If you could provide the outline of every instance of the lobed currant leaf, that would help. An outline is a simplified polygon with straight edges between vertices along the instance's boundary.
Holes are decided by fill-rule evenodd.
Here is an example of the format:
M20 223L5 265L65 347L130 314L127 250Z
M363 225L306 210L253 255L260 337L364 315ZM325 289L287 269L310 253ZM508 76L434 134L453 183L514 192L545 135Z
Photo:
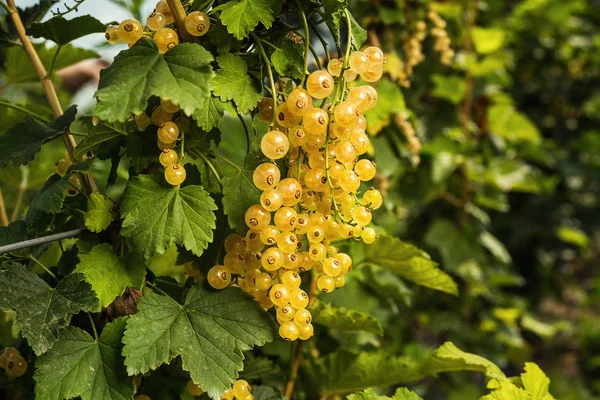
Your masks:
M133 114L138 115L145 111L151 96L157 96L179 105L186 115L190 116L208 106L210 95L210 82L214 75L210 63L213 59L212 54L198 44L190 43L179 44L163 54L159 53L157 45L152 39L142 38L131 48L119 53L110 67L101 71L99 86L95 96L98 101L94 114L104 122L125 121Z
M347 397L348 400L424 400L415 393L405 388L398 388L392 397L380 395L377 394L373 389L369 388L361 392L355 393L348 396Z
M87 202L87 210L84 217L85 219L85 224L88 229L93 232L98 233L106 229L114 219L115 217L112 211L114 204L112 200L103 194L98 192L92 192Z
M255 108L257 103L263 96L261 92L252 79L247 73L248 69L246 62L242 57L228 53L216 58L220 68L217 72L212 84L213 94L219 97L223 101L233 100L239 113L245 113Z
M422 369L423 373L432 375L440 372L453 371L462 371L466 370L483 372L488 378L495 379L507 379L498 366L483 357L470 353L465 352L456 347L452 342L446 342L435 351L424 363Z
M438 268L436 263L430 260L429 255L412 245L403 242L399 239L394 237L384 236L371 245L365 247L365 261L382 267L392 272L402 278L422 286L456 295L458 294L458 289L456 284L452 278L446 273Z
M223 201L224 212L227 216L230 227L240 233L246 232L245 214L246 210L253 205L259 203L260 196L260 192L253 183L252 176L252 171L245 168L241 168L230 172L223 176L222 180L223 186Z
M299 79L302 77L304 67L303 60L303 46L300 44L296 44L289 40L283 40L280 47L271 54L271 60L277 73L282 76L288 76Z
M317 377L324 389L323 395L341 394L353 392L376 386L388 386L415 381L424 377L420 371L420 364L410 357L392 356L383 352L376 352L372 353L364 352L359 354L343 349L329 354L318 360L316 367Z
M130 375L144 373L170 361L177 356L181 356L183 369L190 372L191 379L203 388L212 398L217 399L235 381L237 374L243 367L243 351L251 349L255 345L259 346L273 339L274 329L271 317L262 310L259 305L237 288L231 288L215 292L207 290L199 286L193 286L187 294L185 302L182 306L171 298L150 292L145 293L138 304L138 312L129 319L123 340L124 348L125 364Z
M198 110L194 113L193 117L196 121L199 127L205 131L209 131L213 128L219 126L222 121L224 116L225 108L222 100L215 96L211 96L206 107Z
M226 26L228 31L238 40L242 40L247 37L250 32L261 22L266 28L270 28L274 20L274 11L270 4L265 0L241 0L239 1L230 1L220 6L216 7L213 11L221 10L220 17L222 24Z
M54 17L42 23L37 22L32 24L27 30L27 35L36 38L42 38L50 40L61 46L81 37L94 33L105 32L106 26L98 20L90 15L82 15L69 20L59 16Z
M338 329L344 331L352 331L361 330L373 333L383 337L383 328L377 319L373 316L356 310L348 309L344 307L338 307L319 301L318 301L308 310L312 313L313 323L325 326L329 328Z
M47 125L39 123L31 117L27 116L24 122L18 123L11 128L4 134L0 136L0 146L4 151L0 153L0 168L6 167L8 163L12 161L12 166L17 166L24 165L33 160L36 154L40 151L43 144L60 136L68 130L70 124L74 121L77 111L76 106L71 106L59 117Z
M111 245L104 243L93 247L90 252L79 254L80 261L74 272L82 274L95 292L102 306L106 307L111 304L115 298L123 294L128 287L136 288L141 290L146 271L146 268L143 262L133 257L121 257L115 254Z
M0 292L0 307L16 310L16 322L21 328L22 333L36 354L41 354L50 349L58 338L59 330L68 324L68 317L82 311L97 311L99 307L98 301L89 284L83 280L83 276L79 274L70 274L61 280L55 288L51 287L29 268L17 263L8 263L0 271L0 285L4 288Z
M35 221L43 214L58 214L62 209L65 197L65 192L69 187L69 178L73 173L78 172L87 171L92 163L91 159L76 163L70 166L63 177L57 174L50 176L31 203L27 213L26 219L30 225Z
M51 350L36 360L36 370L34 375L36 400L44 400L68 399L79 397L83 400L127 400L132 399L135 392L133 378L127 376L123 361L121 340L126 322L125 318L119 318L104 326L101 336L96 340L80 328L68 327L60 332L59 339Z
M116 123L100 122L100 123L92 127L88 134L84 138L81 142L79 142L73 153L74 158L79 159L85 156L88 152L97 150L103 143L120 136L127 134L125 123Z
M146 259L156 253L162 253L172 244L182 245L193 253L199 256L213 239L213 231L216 219L214 212L217 208L215 202L205 190L200 185L192 185L177 189L165 183L158 183L149 176L145 175L139 175L129 181L123 195L121 213L124 218L122 234L131 238L133 242L142 252Z

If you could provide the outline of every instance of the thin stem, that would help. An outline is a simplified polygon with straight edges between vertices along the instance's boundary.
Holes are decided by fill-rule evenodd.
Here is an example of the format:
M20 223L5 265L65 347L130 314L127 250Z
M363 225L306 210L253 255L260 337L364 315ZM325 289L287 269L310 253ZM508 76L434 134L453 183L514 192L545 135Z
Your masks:
M293 349L293 359L291 367L290 375L289 379L286 384L284 394L285 398L291 399L295 385L296 379L297 379L299 366L302 359L302 346L305 341L295 341Z
M304 11L301 2L298 0L296 1L298 8L299 8L303 23L305 32L304 39L305 45L304 62L303 73L299 87L303 87L308 71L309 48L310 44L310 36L308 22Z
M55 52L50 66L47 74L49 79L51 79L51 78L54 68L56 61L62 47L61 45L58 45Z
M331 60L330 53L328 48L328 44L327 42L315 26L313 26L313 30L321 43L321 44L323 48L328 62Z
M273 110L275 111L277 108L277 97L276 93L275 82L270 62L258 36L253 32L250 33L255 42L259 50L265 64L267 68L272 94L273 92ZM276 112L273 113L273 118L272 122L270 126L274 126L275 122Z
M223 186L222 180L218 172L211 161L202 152L198 151L194 153L204 160L208 167L211 171L215 178L218 182L221 187Z
M19 242L11 244L0 246L0 255L6 253L26 248L59 240L73 237L81 234L87 232L87 228L79 228L73 230L32 239Z
M57 95L56 90L41 60L27 34L14 0L8 0L9 13L17 31L19 37L35 71L39 79L55 118L63 115L63 110ZM73 153L76 143L72 135L67 131L63 136L64 141L70 159L74 162ZM97 191L96 185L92 176L87 174L81 174L83 180L90 192Z
M7 14L10 14L11 11L7 4L3 1L0 1L0 7L1 7L5 10Z
M216 155L214 156L220 159L230 165L241 171L242 169L241 167L236 164L232 161L225 157L215 152L215 153L212 154Z
M52 12L54 16L59 16L63 17L73 11L78 11L78 7L84 2L87 0L75 0L75 5L71 7L68 7L65 2L66 11L61 13L59 8L58 7L56 12Z
M8 226L9 222L5 204L1 189L1 185L0 187L0 225L4 226ZM1 251L0 254L2 254Z
M95 341L97 342L99 338L98 335L96 327L92 316L91 313L88 312L87 314L91 325Z
M47 272L48 274L49 275L57 281L58 281L58 279L56 275L47 267L32 255L28 255L29 260L30 259Z
M185 10L180 0L167 0L167 2L172 14L179 32L179 35L182 37L183 41L191 41L191 36L187 30L185 26L185 22L186 14Z
M0 106L4 106L21 112L28 115L42 123L48 123L51 122L47 119L25 108L15 104L6 101L2 99L0 99Z
M21 205L25 190L26 190L26 184L24 185L22 181L18 189L17 195L14 206L11 216L11 222L15 221L19 214L20 207Z
M149 282L146 282L146 286L150 287L151 288L155 291L165 296L170 297L168 294L161 289L155 285Z
M247 126L243 118L243 116L238 113L237 115L242 125L246 136L247 148L247 153L250 153L250 147L251 141L249 131Z

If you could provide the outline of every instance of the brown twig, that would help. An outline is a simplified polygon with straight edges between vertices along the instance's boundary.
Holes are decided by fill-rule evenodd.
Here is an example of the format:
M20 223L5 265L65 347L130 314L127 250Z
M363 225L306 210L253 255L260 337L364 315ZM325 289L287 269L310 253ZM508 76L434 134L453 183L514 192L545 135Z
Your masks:
M300 340L295 343L295 349L293 358L292 363L291 371L289 379L286 384L284 392L284 396L291 400L295 385L298 373L299 368L302 358L302 346L304 342Z
M6 210L4 199L2 194L1 187L0 188L0 225L5 226L9 225L8 216Z
M15 0L8 0L8 4L11 18L14 24L24 49L30 60L33 67L37 74L50 106L55 118L63 115L63 110L59 100L54 86L51 79L28 36L15 4ZM72 135L67 131L63 137L70 158L74 162L73 154L73 150L77 145ZM84 181L90 192L98 191L92 176L88 175L82 175Z
M186 13L184 8L180 0L167 0L168 5L174 19L180 35L184 41L190 41L191 36L185 27L185 23Z

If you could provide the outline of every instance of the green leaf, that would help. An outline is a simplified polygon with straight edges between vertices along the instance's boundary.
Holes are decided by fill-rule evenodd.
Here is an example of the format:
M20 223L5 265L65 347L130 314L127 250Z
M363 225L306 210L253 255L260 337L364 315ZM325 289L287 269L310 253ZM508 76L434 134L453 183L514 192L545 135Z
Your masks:
M504 45L505 37L505 32L503 29L495 28L490 28L474 27L471 33L474 46L477 52L481 54L488 54L497 51Z
M278 392L270 386L260 385L258 386L252 386L252 393L254 397L254 400L286 400L288 399Z
M240 1L230 1L214 9L213 11L221 10L220 18L223 25L227 27L228 32L232 34L237 40L242 40L248 36L251 31L261 22L267 29L271 27L274 20L274 13L269 3L265 0L242 0Z
M94 246L90 252L79 254L80 261L74 272L82 274L95 292L96 293L102 307L106 307L111 304L115 298L123 294L128 287L132 287L138 289L142 288L146 270L144 263L133 258L120 257L114 253L111 245L106 243Z
M569 243L584 249L588 248L590 243L590 239L588 235L584 231L566 226L560 226L556 231L557 238L566 243Z
M431 77L434 87L432 94L437 97L447 100L453 104L457 104L461 102L464 96L466 85L465 78L458 76L447 76L436 74Z
M98 192L90 193L90 197L87 202L87 210L84 217L85 219L85 224L88 229L93 232L98 233L106 229L115 218L113 211L114 204L112 200L103 194Z
M457 371L476 371L483 372L489 379L506 379L506 377L499 367L490 361L480 356L470 353L465 352L459 349L451 342L446 342L435 351L425 362L422 369L424 374L436 374L440 372Z
M122 348L121 340L125 326L126 320L122 318L113 321L105 326L97 341L80 328L68 327L61 331L59 339L51 351L36 359L36 370L34 376L36 382L35 389L36 399L43 400L69 399L79 397L83 400L127 400L132 399L135 392L133 378L127 376L123 363Z
M413 392L405 388L399 388L392 397L378 395L373 389L369 388L362 392L360 392L347 396L347 400L424 400Z
M82 15L69 20L59 16L50 19L42 23L33 23L27 30L27 35L36 38L42 38L50 40L60 45L64 45L74 40L88 35L94 33L105 32L106 26L98 20L90 15Z
M30 269L20 264L12 263L4 265L4 269L0 270L0 308L6 308L15 310L17 314L16 323L21 327L22 333L37 355L41 354L50 349L58 337L59 329L68 325L69 316L76 314L82 311L97 311L99 307L98 301L89 284L83 281L83 276L76 274L69 274L59 282L56 288L52 288Z
M205 190L199 185L190 185L178 190L165 183L159 184L148 175L140 175L129 181L125 190L121 207L121 214L124 219L122 233L125 237L130 237L138 248L142 250L146 260L156 252L162 253L173 243L183 246L199 257L212 241L216 218L213 211L217 209L215 202Z
M541 144L541 135L537 127L533 124L529 118L516 110L511 105L503 104L496 104L487 108L487 119L489 123L489 131L509 141L517 142L522 141L529 142L533 144Z
M42 124L27 115L25 121L17 124L11 128L4 134L0 136L0 146L3 150L0 154L0 168L6 167L8 163L12 161L13 166L17 166L24 165L33 160L36 154L40 151L43 144L60 136L67 131L77 112L77 106L72 106L66 110L64 114L47 125Z
M383 328L377 319L371 315L355 310L348 309L344 307L338 307L319 301L317 301L310 309L313 318L313 322L327 327L347 331L362 330L383 336Z
M233 100L237 107L239 113L245 113L255 108L257 103L263 96L261 92L247 73L248 67L246 63L242 57L228 53L217 57L217 61L221 69L218 70L212 83L213 93L223 101Z
M357 50L359 50L367 38L367 31L363 28L360 25L355 19L351 13L350 18L352 38L354 47Z
M549 392L550 379L545 374L536 363L528 362L525 365L525 373L521 373L521 381L525 389L530 395L532 400L554 400L553 396Z
M387 300L394 300L410 306L412 299L412 290L408 288L404 282L390 271L381 267L374 265L366 265L361 269L362 275L361 280L376 293Z
M244 365L244 369L240 373L240 379L244 379L249 381L256 380L262 380L263 382L270 378L280 378L284 375L280 366L270 359L265 357L256 357L245 360Z
M96 150L102 144L116 137L126 134L126 128L124 123L108 123L103 121L92 127L87 136L80 142L78 144L74 150L73 154L76 159L79 159L86 155L88 152Z
M429 255L412 245L403 242L397 238L386 236L382 236L373 245L366 246L365 255L365 261L385 268L402 278L423 286L433 289L456 295L458 294L458 289L456 284L450 276L438 268L436 263L430 260Z
M39 77L33 67L29 58L21 46L17 46L6 50L4 70L7 84L12 84L39 81ZM83 60L100 57L95 51L77 48L69 44L61 46L60 55L56 60L54 66L54 72ZM50 67L58 46L48 48L43 44L35 44L34 47L47 71Z
M304 65L303 62L303 46L286 39L282 43L280 47L271 54L271 61L277 73L282 76L287 76L299 79L302 77Z
M199 286L193 286L189 291L184 305L180 305L172 298L149 292L145 293L138 304L138 312L129 319L123 341L125 345L122 353L125 357L125 364L130 375L144 373L170 361L177 356L181 356L183 369L190 372L191 379L203 388L213 398L217 398L235 381L237 374L243 367L243 351L272 340L274 335L274 325L269 315L264 312L259 305L237 288L231 288L219 291L209 291Z
M386 78L379 80L376 86L378 94L378 100L376 105L373 109L369 110L364 114L368 121L367 131L372 135L379 133L380 131L391 123L393 117L405 110L405 101L401 90L397 84Z
M62 209L65 197L65 192L69 187L69 179L72 174L79 171L87 171L92 163L90 159L71 165L63 177L57 174L52 175L40 190L32 201L29 207L26 219L30 224L42 215L41 214L58 214Z
M358 354L342 349L320 358L316 366L316 374L324 389L323 394L329 396L333 394L341 394L358 391L369 387L388 386L415 381L422 378L418 363L409 357L395 357L383 352L370 353L366 352Z
M522 389L516 386L508 380L496 381L497 386L498 386L494 392L488 395L481 397L481 400L531 400L531 397Z
M223 176L222 180L223 186L223 201L224 212L227 216L230 227L240 233L246 232L245 214L246 210L251 206L259 203L260 191L254 186L252 178L252 171L248 170L244 168L232 171Z
M505 264L509 264L512 260L510 254L507 249L505 245L498 239L488 231L483 231L479 236L479 242L493 254L495 258Z
M196 121L199 127L208 132L213 128L219 126L223 119L225 109L224 104L218 97L211 96L206 107L198 110L194 113L193 117Z
M101 71L99 89L95 95L98 103L94 113L101 121L125 121L133 114L138 115L145 111L150 96L157 96L163 99L167 99L176 104L189 116L208 106L210 95L210 81L214 75L210 63L213 59L212 55L200 45L191 43L182 43L161 55L155 42L148 38L142 38L131 48L119 53L110 67Z
M326 19L332 22L333 30L337 37L340 35L341 26L341 20L344 19L344 11L348 6L348 0L323 0L323 5Z

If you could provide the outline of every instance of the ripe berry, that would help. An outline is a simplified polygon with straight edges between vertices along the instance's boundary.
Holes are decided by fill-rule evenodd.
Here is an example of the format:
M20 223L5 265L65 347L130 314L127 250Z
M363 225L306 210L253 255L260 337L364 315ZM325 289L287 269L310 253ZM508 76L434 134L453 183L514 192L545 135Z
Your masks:
M314 135L318 135L322 134L326 131L329 120L329 116L325 110L318 108L313 108L306 113L304 117L303 122L304 127L309 134Z
M156 5L155 9L157 12L164 13L171 13L168 3L166 0L159 0Z
M278 235L279 237L280 232L278 228L272 225L267 226L261 230L260 234L260 238L263 244L268 245L274 245L277 241Z
M6 362L9 357L13 355L20 355L20 353L16 348L12 347L5 347L0 354L0 368L6 368Z
M332 277L335 277L341 274L341 263L336 259L332 257L331 257L324 259L323 265L323 269L324 273Z
M275 305L280 306L284 306L288 304L290 296L290 290L282 284L276 284L270 289L269 294L270 299Z
M297 340L299 336L299 331L298 327L294 322L288 321L280 325L279 332L280 336L286 340L291 341Z
M302 126L298 125L293 127L289 129L288 137L291 143L296 146L301 146L305 144L307 142L308 138L307 134Z
M261 195L260 200L261 205L267 210L272 212L278 210L282 206L283 202L283 196L279 190L275 189L269 189L264 191Z
M327 72L323 70L319 70L310 74L307 79L306 84L307 90L311 96L318 99L322 99L327 97L333 92L334 86L334 81L332 76Z
M144 113L137 115L134 116L134 120L137 130L142 132L150 125L152 121L150 117L149 117Z
M152 31L157 31L163 28L164 28L167 23L167 19L163 13L154 11L150 14L147 19L146 22L147 27Z
M188 33L192 35L197 37L205 35L208 31L210 27L210 21L208 16L206 13L198 11L194 11L186 16L185 21L185 27Z
M333 59L328 63L327 67L328 71L332 76L336 77L340 76L343 65L343 61L340 59Z
M283 207L276 211L274 218L274 223L277 228L283 231L290 231L294 229L297 223L297 212L293 208L289 207Z
M109 26L105 32L105 37L109 44L115 45L121 42L121 39L119 33L119 27L117 26Z
M308 325L303 325L298 327L299 332L298 333L298 338L302 340L307 340L311 338L309 337L312 337L314 333L314 328L312 324L306 324Z
M271 159L279 159L283 157L288 153L289 147L289 140L287 136L281 132L277 130L271 130L264 135L261 141L261 150L265 156Z
M233 394L236 398L240 399L244 399L250 394L251 388L247 381L243 380L240 379L235 382L233 386Z
M333 291L335 288L335 282L333 278L327 275L323 275L318 278L317 283L317 288L322 291L326 293Z
M168 28L162 28L155 33L153 37L158 46L159 52L162 54L169 50L178 44L179 44L179 38L176 31L172 29Z
M364 243L368 244L372 244L376 241L378 236L376 232L373 228L368 227L363 230L361 237Z
M309 299L307 293L303 290L299 288L296 288L290 291L289 301L293 308L300 309L307 307L309 302Z
M300 183L296 179L290 178L286 178L277 183L277 189L282 193L283 197L283 205L288 207L296 205L300 200L302 196L302 187Z
M283 322L289 321L293 319L295 315L295 309L289 304L282 307L278 307L276 313L278 321Z
M160 155L159 157L159 161L164 167L168 167L172 165L178 164L179 160L178 154L173 150L171 149L164 149Z
M5 364L5 368L7 376L12 377L19 377L25 374L27 370L27 363L25 359L19 354L10 354L6 359Z
M253 182L256 187L261 190L267 190L272 188L276 186L280 181L280 171L276 164L270 163L263 163L256 168L253 173Z
M308 92L301 88L296 88L288 95L287 102L287 109L293 114L297 116L304 116L313 108L312 99Z
M312 321L312 317L311 312L303 308L302 309L298 309L295 313L293 317L295 323L300 327L305 325L309 325Z
M371 63L378 65L378 64L383 65L385 60L385 57L383 52L380 48L373 46L366 48L363 53L366 55Z
M157 134L160 141L166 144L169 144L174 142L178 139L179 135L179 129L177 125L170 121L166 122L159 127Z
M279 248L275 247L270 247L263 252L261 260L261 264L265 270L270 271L275 271L283 266L285 257L283 252Z
M181 165L171 165L165 168L165 178L168 183L174 186L179 185L185 181L186 177L186 172L185 168Z
M277 247L281 250L286 253L291 253L295 251L298 245L298 239L295 233L289 232L284 232L278 236L277 241Z
M173 116L172 114L166 111L161 107L160 106L156 108L155 108L153 112L151 117L151 121L155 124L159 126L171 120Z
M361 74L365 72L369 69L371 63L368 57L363 52L359 51L355 51L350 55L349 60L349 65L351 70L357 74Z
M272 281L271 276L267 273L263 273L261 272L254 277L254 283L259 290L267 290L271 287L272 283Z
M374 178L376 173L376 168L374 163L366 159L361 159L355 164L354 169L355 173L357 174L361 181L368 181Z
M356 106L353 102L349 101L344 101L335 106L334 113L335 122L341 126L346 127L350 127L355 125L359 112Z
M270 213L260 205L254 205L247 210L245 214L245 221L247 225L250 229L256 230L260 230L269 225L271 218Z
M294 115L288 108L287 102L283 102L276 107L275 114L277 123L286 128L290 128L294 126L299 124L303 117Z
M169 100L167 100L161 99L161 103L160 104L161 106L166 112L174 114L180 110L180 106L173 103Z
M132 19L127 19L120 24L118 29L119 35L120 40L129 44L133 44L137 42L143 35L143 28L141 24L137 21Z
M186 390L189 395L194 396L200 396L205 393L204 392L200 385L196 384L191 380L189 380L186 385Z
M258 103L258 107L259 111L258 114L258 118L264 122L271 122L273 118L274 109L273 98L262 98Z
M321 243L313 243L310 245L309 252L310 258L315 261L322 261L325 259L327 251L326 246Z

